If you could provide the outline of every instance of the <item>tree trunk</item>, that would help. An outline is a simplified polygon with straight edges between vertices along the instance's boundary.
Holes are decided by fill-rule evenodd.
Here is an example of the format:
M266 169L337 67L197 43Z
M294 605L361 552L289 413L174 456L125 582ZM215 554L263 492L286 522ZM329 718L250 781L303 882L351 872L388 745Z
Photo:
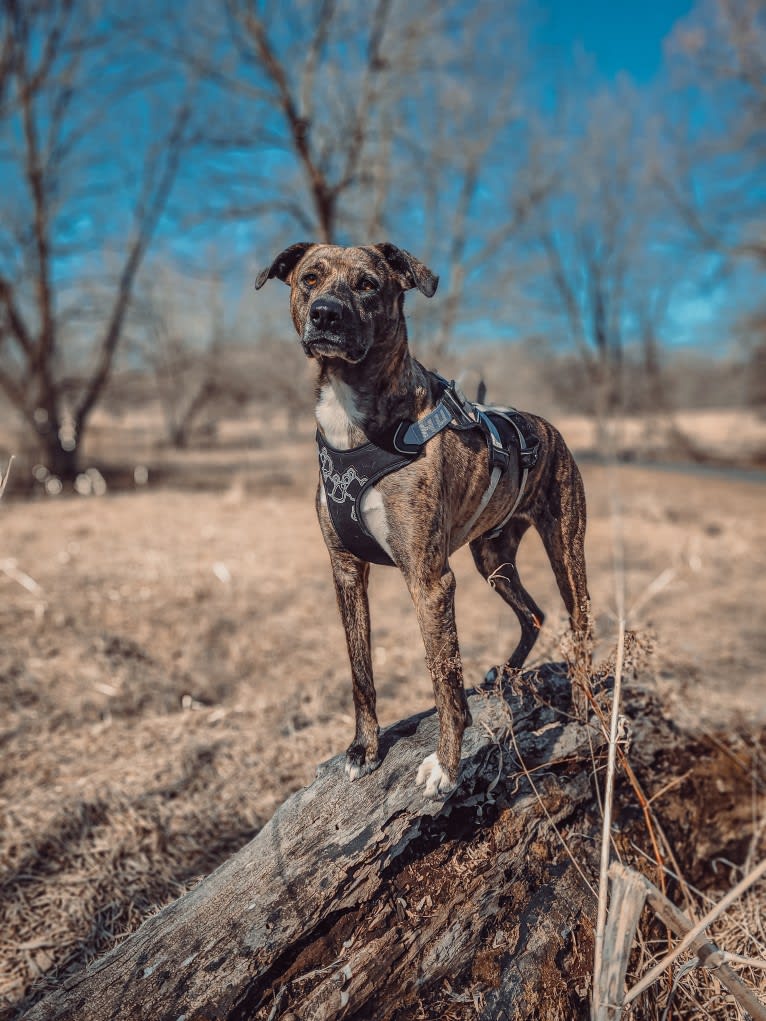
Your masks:
M169 437L171 446L177 450L185 450L188 446L188 434L185 425L174 425L169 428Z
M80 471L80 454L79 443L71 448L65 448L57 434L50 432L45 438L44 455L45 465L51 474L57 477L64 483L73 483Z
M314 783L288 799L253 841L183 897L146 921L140 929L84 972L68 980L25 1016L31 1021L151 1018L155 1021L314 1021L349 1018L400 1021L414 1018L571 1021L587 1017L596 901L599 814L593 786L594 765L604 764L602 729L572 719L568 681L563 667L549 665L525 676L523 695L473 692L469 698L475 724L466 732L459 789L446 801L428 800L413 781L420 761L436 747L437 723L434 711L402 721L382 734L380 769L353 784L346 780L340 755L322 766ZM666 788L655 804L682 867L695 873L701 856L732 851L750 822L750 772L738 772L721 747L679 733L645 691L629 690L623 707L632 739L631 764L650 795ZM637 858L631 847L651 848L632 787L619 786L614 841L625 862Z

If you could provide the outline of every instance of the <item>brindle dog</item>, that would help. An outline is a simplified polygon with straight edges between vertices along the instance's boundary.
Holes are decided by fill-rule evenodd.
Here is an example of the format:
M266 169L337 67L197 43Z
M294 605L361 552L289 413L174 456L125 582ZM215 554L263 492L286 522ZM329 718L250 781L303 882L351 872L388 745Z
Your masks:
M544 615L522 585L515 567L517 548L529 526L534 525L544 542L580 650L589 648L590 618L583 545L586 519L584 489L579 471L559 432L540 417L524 415L540 442L539 456L517 510L496 538L485 535L502 521L518 496L520 477L517 449L487 506L472 527L469 523L489 484L488 447L480 429L444 430L427 442L420 457L379 481L359 507L367 527L403 573L414 603L432 678L440 729L437 751L423 761L416 777L428 796L449 793L457 784L463 731L471 722L464 687L454 612L455 580L448 557L468 541L478 569L514 611L521 626L521 638L504 670L520 669L537 639ZM291 286L291 314L306 355L318 362L316 422L329 443L338 449L350 449L383 434L398 420L416 421L433 409L440 396L439 383L410 355L403 307L404 292L415 287L430 298L439 281L424 264L390 243L348 248L325 244L301 243L288 247L256 278L256 289L274 276ZM346 754L346 772L352 781L379 766L378 727L370 648L370 623L367 592L369 565L343 548L331 521L321 480L317 497L317 513L331 561L337 599L345 631L352 672L356 730Z

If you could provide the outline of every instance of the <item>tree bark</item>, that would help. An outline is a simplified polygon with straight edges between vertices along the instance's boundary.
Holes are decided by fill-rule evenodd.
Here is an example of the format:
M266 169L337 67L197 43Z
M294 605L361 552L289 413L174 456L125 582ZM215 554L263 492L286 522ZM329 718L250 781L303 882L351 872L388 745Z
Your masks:
M191 891L147 921L135 933L85 971L68 980L26 1015L29 1021L151 1018L155 1021L256 1021L370 1018L382 1021L422 1018L538 1019L568 1021L587 1017L592 962L599 813L592 779L605 754L601 729L593 720L587 727L573 718L564 667L550 665L524 676L522 694L473 691L469 700L475 723L465 734L459 789L446 801L428 800L413 781L420 761L436 747L437 723L434 711L399 722L381 735L381 768L353 784L345 778L341 755L319 767L316 781L287 800L254 840ZM626 695L624 711L632 740L630 763L649 797L662 789L654 804L682 868L697 869L696 856L733 849L749 822L751 777L746 762L739 772L722 746L681 734L644 690L634 689ZM630 847L651 847L632 787L619 786L614 840L625 861L637 857Z

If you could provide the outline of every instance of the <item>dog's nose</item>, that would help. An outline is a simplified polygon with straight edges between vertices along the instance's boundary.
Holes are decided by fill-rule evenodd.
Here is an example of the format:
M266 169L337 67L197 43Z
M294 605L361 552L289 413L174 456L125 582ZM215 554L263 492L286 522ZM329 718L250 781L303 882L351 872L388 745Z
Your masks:
M326 329L335 325L340 322L343 316L344 308L341 302L337 299L331 296L324 296L315 300L310 307L309 316L313 325L319 329Z

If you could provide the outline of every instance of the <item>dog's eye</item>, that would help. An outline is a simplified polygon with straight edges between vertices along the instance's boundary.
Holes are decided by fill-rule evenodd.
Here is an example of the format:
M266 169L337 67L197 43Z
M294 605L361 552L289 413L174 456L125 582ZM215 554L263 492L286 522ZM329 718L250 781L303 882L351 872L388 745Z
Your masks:
M305 274L301 279L302 284L303 284L309 288L315 287L318 281L318 277L316 273L310 273Z
M373 292L378 290L378 285L376 281L369 277L361 278L359 285L359 290L367 292Z

